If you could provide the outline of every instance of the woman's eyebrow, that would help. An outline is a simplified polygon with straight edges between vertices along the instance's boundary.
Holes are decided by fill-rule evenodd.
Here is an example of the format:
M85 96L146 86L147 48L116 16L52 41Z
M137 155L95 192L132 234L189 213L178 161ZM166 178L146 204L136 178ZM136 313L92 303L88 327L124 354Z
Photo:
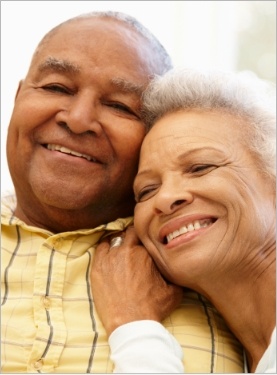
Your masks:
M199 154L203 154L211 152L215 153L215 152L219 153L221 151L218 148L210 146L202 147L196 147L193 149L188 150L178 155L177 159L180 161L184 160L188 157L193 156Z

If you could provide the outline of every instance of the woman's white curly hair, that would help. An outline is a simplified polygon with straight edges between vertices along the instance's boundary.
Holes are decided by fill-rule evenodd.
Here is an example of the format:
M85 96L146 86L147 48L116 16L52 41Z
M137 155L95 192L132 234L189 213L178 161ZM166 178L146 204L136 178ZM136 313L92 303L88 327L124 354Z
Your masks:
M143 101L143 118L149 130L161 117L171 112L195 110L206 111L216 110L225 113L229 113L242 120L240 125L244 126L242 134L246 147L254 154L261 169L272 177L276 178L276 97L275 86L258 78L252 73L243 72L237 73L214 71L205 71L189 69L173 69L161 77L155 77L144 94Z

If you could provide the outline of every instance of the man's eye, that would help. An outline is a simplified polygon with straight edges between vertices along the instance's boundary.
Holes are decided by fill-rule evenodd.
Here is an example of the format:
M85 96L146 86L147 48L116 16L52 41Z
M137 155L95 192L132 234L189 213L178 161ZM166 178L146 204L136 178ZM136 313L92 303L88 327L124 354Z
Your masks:
M114 109L119 112L123 112L132 115L137 116L137 114L129 107L121 103L114 102L111 102L107 103L103 103L110 107Z
M72 91L67 88L67 87L60 85L52 84L54 85L51 85L43 86L43 89L47 91L49 91L55 93L72 94Z
M208 172L216 168L217 168L217 166L209 164L203 164L199 165L194 165L191 169L191 173L204 172Z

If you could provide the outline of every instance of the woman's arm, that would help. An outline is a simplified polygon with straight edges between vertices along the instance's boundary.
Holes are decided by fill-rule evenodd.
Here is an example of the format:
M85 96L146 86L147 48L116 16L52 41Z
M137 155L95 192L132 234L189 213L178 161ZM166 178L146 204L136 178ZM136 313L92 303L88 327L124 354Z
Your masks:
M125 324L113 331L109 339L109 343L111 348L111 358L115 364L114 373L132 373L136 372L143 373L184 373L182 358L183 360L183 352L177 340L158 322L146 320L141 320L134 322Z
M110 242L107 238L97 247L92 265L91 278L93 296L97 312L108 334L112 352L111 357L115 364L115 372L158 372L162 373L177 372L184 372L182 358L182 350L175 339L160 323L180 304L182 297L182 289L168 282L161 276L148 252L140 244L132 226L124 234L124 240L122 245L110 249Z

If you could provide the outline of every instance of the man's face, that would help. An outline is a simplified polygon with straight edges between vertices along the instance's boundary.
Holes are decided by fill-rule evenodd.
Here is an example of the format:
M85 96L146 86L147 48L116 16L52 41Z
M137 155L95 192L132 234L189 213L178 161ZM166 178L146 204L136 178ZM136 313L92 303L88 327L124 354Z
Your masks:
M55 210L72 211L78 221L78 211L82 217L81 222L72 224L73 229L76 225L84 226L99 210L99 220L109 220L132 213L132 182L136 172L139 149L146 130L140 118L140 96L155 70L150 48L144 39L126 26L114 20L106 20L94 18L80 20L64 25L40 46L34 57L26 79L21 83L16 97L14 109L9 128L7 149L9 165L17 194L18 202L17 215L35 225L48 227L40 215L54 214Z

